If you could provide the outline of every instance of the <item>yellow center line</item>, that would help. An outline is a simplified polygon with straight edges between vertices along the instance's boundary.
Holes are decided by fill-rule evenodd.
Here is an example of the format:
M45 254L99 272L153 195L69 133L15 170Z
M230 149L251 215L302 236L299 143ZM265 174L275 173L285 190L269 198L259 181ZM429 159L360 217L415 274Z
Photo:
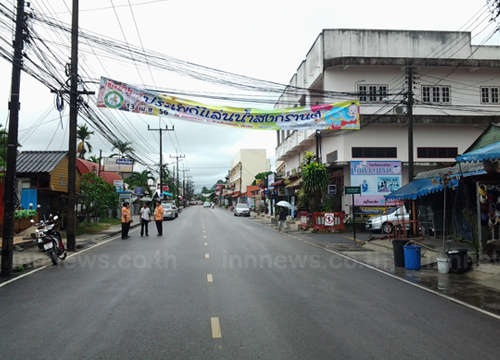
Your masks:
M207 274L207 282L212 283L213 281L213 275L211 274Z
M222 338L220 326L219 319L218 317L212 317L211 319L212 337L213 338Z
M206 260L207 259L210 257L208 253L206 253L205 256Z

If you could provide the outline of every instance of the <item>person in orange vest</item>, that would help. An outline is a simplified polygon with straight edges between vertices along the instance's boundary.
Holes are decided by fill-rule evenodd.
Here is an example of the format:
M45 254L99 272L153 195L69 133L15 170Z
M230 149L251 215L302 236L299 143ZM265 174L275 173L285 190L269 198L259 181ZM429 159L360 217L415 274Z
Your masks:
M130 203L127 202L123 203L122 212L122 232L121 239L126 239L130 236L128 236L128 232L130 227L131 217L131 213L129 208L129 204Z
M162 236L162 232L163 216L164 211L162 206L161 205L160 201L157 201L156 204L157 205L154 212L154 219L156 224L157 230L157 236Z

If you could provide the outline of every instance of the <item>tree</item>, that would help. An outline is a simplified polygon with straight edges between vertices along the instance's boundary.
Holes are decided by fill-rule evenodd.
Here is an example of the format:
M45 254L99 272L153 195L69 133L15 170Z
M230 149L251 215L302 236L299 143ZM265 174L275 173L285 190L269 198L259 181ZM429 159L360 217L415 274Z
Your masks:
M80 159L84 159L87 152L92 152L92 147L88 141L90 138L90 136L94 134L94 132L89 130L86 124L81 125L83 126L79 126L76 135L78 140L80 141L77 146L77 150L78 156Z
M256 185L258 179L259 180L267 180L268 176L274 172L271 171L267 171L269 172L264 172L260 173L255 176L255 180L252 183L252 185Z
M303 191L298 194L303 197L303 202L307 202L310 212L320 211L322 197L326 192L329 181L329 177L328 172L325 166L315 161L316 157L314 154L306 152L304 155L304 161L302 167Z
M113 150L117 149L118 153L114 153L109 156L112 157L116 157L114 156L122 157L125 155L132 155L135 151L133 147L131 146L132 142L128 141L125 141L117 140L111 144L113 145L112 149Z
M8 133L6 130L2 129L2 125L0 123L0 167L4 167L6 166L7 158L7 153L8 137ZM21 147L20 143L19 145L18 143L17 148Z
M99 164L100 162L100 161L99 157L94 156L90 156L90 159L89 157L88 161Z
M83 175L82 176L80 184L80 191L82 195L83 202L82 203L86 220L88 223L91 217L97 217L106 216L106 209L116 209L118 206L118 198L115 187L111 184L105 181L92 172L90 172Z
M154 178L149 170L145 170L140 173L138 172L133 172L125 181L131 186L135 186L144 188L144 192L151 196L151 192L149 183L149 179L150 180L154 181Z

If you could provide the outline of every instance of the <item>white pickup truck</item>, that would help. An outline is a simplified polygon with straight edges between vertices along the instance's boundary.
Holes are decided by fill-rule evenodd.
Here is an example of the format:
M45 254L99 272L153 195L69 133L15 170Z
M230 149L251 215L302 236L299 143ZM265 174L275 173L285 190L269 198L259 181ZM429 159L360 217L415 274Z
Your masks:
M411 219L404 205L388 209L387 214L376 216L371 217L365 224L365 229L371 231L381 231L384 233L392 233L393 227L392 221L408 221ZM405 227L409 230L409 223Z

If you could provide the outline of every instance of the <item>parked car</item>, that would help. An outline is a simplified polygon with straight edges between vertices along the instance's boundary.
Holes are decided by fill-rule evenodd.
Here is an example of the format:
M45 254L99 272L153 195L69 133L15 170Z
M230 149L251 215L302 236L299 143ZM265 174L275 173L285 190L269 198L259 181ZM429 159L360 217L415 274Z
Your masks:
M238 203L234 209L234 216L250 216L250 209L248 205L244 203Z
M381 231L384 233L392 233L393 227L392 221L409 221L410 217L404 205L388 209L387 214L376 216L371 217L365 224L365 229L372 231ZM406 224L406 229L408 230L410 226L409 224Z
M204 202L203 205L204 208L208 207L212 207L211 206L210 202Z
M164 212L163 214L164 220L167 219L174 219L178 217L178 210L175 204L171 203L163 203L160 205L162 205Z

